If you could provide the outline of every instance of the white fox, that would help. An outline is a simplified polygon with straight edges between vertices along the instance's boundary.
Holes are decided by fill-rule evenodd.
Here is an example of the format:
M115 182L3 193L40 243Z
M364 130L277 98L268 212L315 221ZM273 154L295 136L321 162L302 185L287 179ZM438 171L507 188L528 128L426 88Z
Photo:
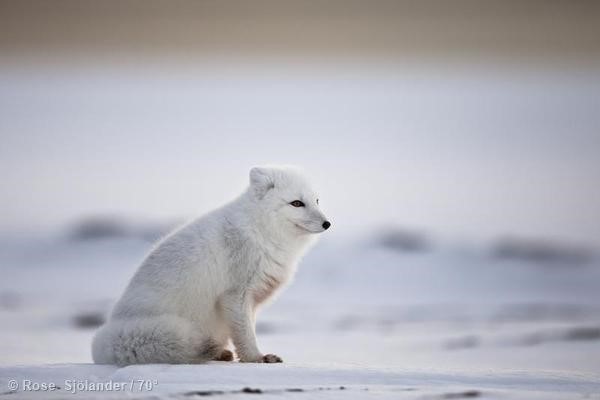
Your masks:
M317 196L301 173L293 167L255 167L250 170L250 186L244 193L230 203L195 220L172 233L159 242L149 254L131 280L125 292L116 305L107 323L97 333L91 346L95 363L124 365L146 363L199 363L211 360L233 360L233 353L227 349L230 339L241 362L282 362L277 355L261 353L257 347L255 329L257 308L293 277L298 262L314 235L330 228L330 223L319 208Z

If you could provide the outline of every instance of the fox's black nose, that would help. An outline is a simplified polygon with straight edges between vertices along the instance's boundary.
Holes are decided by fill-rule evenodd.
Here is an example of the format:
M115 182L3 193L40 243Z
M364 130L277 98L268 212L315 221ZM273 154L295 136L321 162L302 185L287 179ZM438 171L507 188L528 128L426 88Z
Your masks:
M332 224L328 221L325 221L326 222L323 222L322 226L326 231L331 225Z

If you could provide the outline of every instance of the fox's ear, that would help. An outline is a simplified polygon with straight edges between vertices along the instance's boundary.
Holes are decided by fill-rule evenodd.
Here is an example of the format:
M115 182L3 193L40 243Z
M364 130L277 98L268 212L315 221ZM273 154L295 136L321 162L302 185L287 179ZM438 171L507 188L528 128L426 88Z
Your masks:
M257 197L257 198L262 199L269 190L274 188L274 181L269 169L261 167L253 167L250 171L250 185Z

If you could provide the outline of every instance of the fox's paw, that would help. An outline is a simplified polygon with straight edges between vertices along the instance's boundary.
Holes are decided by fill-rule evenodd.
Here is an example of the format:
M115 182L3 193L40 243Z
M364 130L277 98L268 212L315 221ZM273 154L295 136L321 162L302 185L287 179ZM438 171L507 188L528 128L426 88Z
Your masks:
M232 352L229 350L226 349L222 351L220 355L215 358L214 357L214 361L233 361L234 357L233 352Z
M279 356L272 354L267 354L262 357L262 362L265 363L282 363L283 361Z

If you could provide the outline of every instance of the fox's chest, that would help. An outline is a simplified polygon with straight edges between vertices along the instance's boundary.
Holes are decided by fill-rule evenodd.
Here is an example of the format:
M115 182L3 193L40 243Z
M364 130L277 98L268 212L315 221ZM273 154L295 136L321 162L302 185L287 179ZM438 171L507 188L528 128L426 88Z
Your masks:
M252 293L255 305L258 305L264 302L269 298L288 281L293 273L293 268L277 262L275 263L271 263L264 264L255 275L252 285Z

